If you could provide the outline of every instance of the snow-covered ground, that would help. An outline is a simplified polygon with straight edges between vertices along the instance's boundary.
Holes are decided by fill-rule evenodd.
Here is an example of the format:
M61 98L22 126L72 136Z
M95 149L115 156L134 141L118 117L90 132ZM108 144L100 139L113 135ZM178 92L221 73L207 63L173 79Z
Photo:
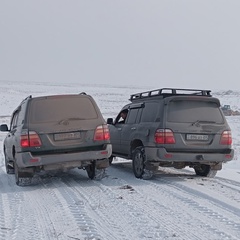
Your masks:
M235 151L235 159L224 165L222 170L218 172L216 177L211 179L198 177L189 169L178 170L169 168L161 168L152 180L144 180L136 179L133 175L130 162L116 159L106 172L106 177L100 181L89 180L85 171L76 169L53 176L44 175L35 177L32 186L20 187L16 186L13 175L6 175L2 147L0 149L0 240L28 240L37 239L46 240L51 239L65 240L69 239L90 240L140 240L152 239L191 240L195 239L204 240L208 239L215 240L240 240L240 116L231 116L226 118L232 128L233 144ZM86 92L95 98L105 118L116 116L122 106L127 103L130 94L162 87L142 86L94 85L87 84L35 83L1 82L0 95L0 124L9 122L11 113L23 99L29 95L35 96L53 94ZM213 95L219 97L223 104L230 104L237 111L240 107L239 98L240 92L230 91L213 91ZM1 132L0 137L0 146L6 134Z

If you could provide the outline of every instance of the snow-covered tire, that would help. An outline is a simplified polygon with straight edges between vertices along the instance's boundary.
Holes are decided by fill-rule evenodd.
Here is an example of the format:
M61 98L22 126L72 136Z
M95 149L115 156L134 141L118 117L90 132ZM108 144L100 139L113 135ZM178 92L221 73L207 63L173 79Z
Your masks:
M111 165L114 158L115 157L111 156L107 159L109 159L109 164Z
M136 178L143 178L145 167L144 163L145 161L145 157L144 148L142 147L138 147L134 149L132 157L132 164L133 172Z
M209 165L204 164L200 164L199 166L194 168L196 175L201 176L212 178L215 177L216 173L217 175L217 170L215 170L211 169L211 166Z
M105 172L105 168L101 169L97 169L96 166L96 161L93 161L91 164L86 167L86 170L89 178L93 180L101 180L104 176Z
M87 174L90 179L94 179L95 175L96 166L96 162L94 160L91 164L86 167Z

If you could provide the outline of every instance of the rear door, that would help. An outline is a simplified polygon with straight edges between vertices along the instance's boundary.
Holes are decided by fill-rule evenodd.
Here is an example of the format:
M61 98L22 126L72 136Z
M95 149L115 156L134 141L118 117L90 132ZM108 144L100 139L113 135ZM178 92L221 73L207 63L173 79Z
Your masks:
M220 105L219 100L215 98L203 97L176 97L171 99L166 99L167 106L165 109L165 128L170 129L174 132L176 143L174 146L170 144L167 148L174 148L174 151L191 151L198 150L211 151L224 147L219 144L222 132L228 128L228 126L222 113L220 109Z
M93 141L95 131L96 127L104 123L101 113L92 98L85 95L61 95L57 96L51 96L36 98L31 101L28 113L29 131L36 131L42 142L41 151L57 150L63 151L65 148L70 149L83 148L87 149L89 146L94 147L94 145L100 144Z

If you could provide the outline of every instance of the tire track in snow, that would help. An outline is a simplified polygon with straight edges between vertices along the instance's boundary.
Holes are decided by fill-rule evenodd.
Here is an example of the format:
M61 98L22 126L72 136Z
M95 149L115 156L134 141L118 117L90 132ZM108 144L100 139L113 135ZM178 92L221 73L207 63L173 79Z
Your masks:
M221 178L217 178L215 182L215 184L218 184L218 188L220 193L226 197L231 199L232 200L236 201L239 205L240 203L240 183L239 183L235 181L230 180ZM240 178L240 175L239 176ZM215 188L214 189L215 191Z
M45 209L46 215L50 221L52 228L54 232L53 236L47 239L62 239L62 240L69 239L92 239L86 234L86 224L81 223L84 221L82 215L84 211L84 207L79 199L75 201L72 200L71 195L72 191L66 187L66 185L57 177L53 177L41 180L42 187L45 193L47 193L44 202L49 201L49 197L51 196L49 206L42 206L41 208Z
M68 207L62 205L66 203L62 199L58 189L53 185L49 187L37 180L37 186L19 187L15 185L14 176L9 176L5 174L5 176L0 176L0 185L6 186L5 188L1 188L1 218L0 225L3 229L0 236L0 240L13 239L30 240L35 239L48 240L56 239L60 240L73 239L84 239Z
M185 205L189 208L192 208L192 211L189 211L190 213L195 212L201 215L201 219L205 218L213 232L218 234L220 237L215 239L223 239L227 238L234 239L240 239L240 212L238 208L232 206L225 203L220 200L205 194L195 189L181 185L181 183L164 179L150 181L150 184L153 188L160 189L166 194L167 193L171 198L174 197L175 201L179 201L181 206ZM159 182L161 182L162 186L159 186ZM204 220L199 220L197 221L201 222ZM218 230L220 229L224 229L224 231ZM228 231L229 233L225 232Z
M208 178L201 178L204 182L204 187L196 185L196 189L192 183L192 181L190 186L186 186L186 178L181 178L180 177L181 181L176 181L173 177L171 182L168 177L161 179L156 179L160 182L178 190L173 192L184 193L184 192L188 195L192 195L192 197L186 197L186 201L188 201L189 205L199 209L201 214L203 213L214 222L219 222L215 228L224 229L226 234L228 232L238 239L240 236L240 223L239 219L240 215L239 202L229 196L228 193L238 196L238 192L235 188L229 187L225 188L227 191L225 195L229 198L227 199L221 199L224 195L222 191L218 192L224 188L216 179ZM201 179L197 176L196 179L187 179L187 181L196 180ZM212 192L211 185L214 185L213 191ZM217 183L219 187L215 186Z
M93 221L97 227L97 232L100 232L102 236L98 238L102 240L120 239L118 240L129 239L136 239L134 235L132 236L126 235L125 232L129 227L125 221L123 222L123 215L116 211L115 210L115 196L108 194L98 186L98 182L89 180L87 182L83 181L76 176L75 175L74 180L67 178L63 179L63 181L73 192L69 194L72 198L79 199L85 203L87 217L92 216ZM124 226L122 229L120 223L123 223ZM111 214L109 214L109 206L111 209ZM105 214L106 207L108 209ZM111 230L113 227L114 231Z
M33 239L33 238L37 239L39 236L39 231L36 227L36 217L32 211L28 207L24 192L21 188L15 185L14 177L1 172L0 176L1 194L1 224L3 231L1 231L1 239Z
M187 189L186 188L184 192L184 187L177 189L174 185L175 181L167 181L163 176L159 181L153 180L147 181L139 180L139 188L136 190L142 193L145 200L149 204L153 203L153 210L158 202L158 207L162 206L162 210L166 212L168 208L170 215L174 214L174 218L182 222L180 223L174 219L176 228L181 228L183 220L184 221L188 222L189 226L187 236L193 231L197 231L198 228L201 233L200 239L208 239L210 235L212 239L239 239L239 222L235 214L235 221L230 218L228 213L225 211L227 218L218 213L221 212L222 208L216 207L212 204L210 207L206 208L205 205L209 206L208 201L201 196L201 193L194 195L191 193L192 189ZM114 175L120 178L128 179L128 184L136 185L136 180L129 181L130 179L128 175L132 173L124 172L125 168L120 174L114 170ZM199 197L204 201L202 206L194 199L198 199ZM168 202L174 202L177 204L173 206L168 206ZM227 232L225 234L225 228L227 228ZM228 223L227 227L224 224ZM118 170L121 168L117 166ZM208 221L210 217L211 221ZM224 229L223 231L218 229ZM198 213L200 215L198 218ZM199 234L196 235L199 237Z
M82 198L77 197L73 190L71 186L67 186L61 179L56 180L58 179L52 181L51 185L58 191L56 196L58 200L61 200L61 205L63 206L67 206L67 210L72 219L71 222L74 222L76 226L75 228L75 232L78 231L78 234L75 234L75 236L72 236L71 232L70 232L64 235L68 237L69 238L84 239L88 240L89 239L102 239L95 227L94 223L88 214L87 215L85 203L80 199Z
M161 217L156 211L156 206L153 208L147 204L143 206L142 196L134 191L130 193L126 193L126 189L119 189L123 186L122 183L125 181L116 179L117 182L120 183L117 187L116 192L112 190L113 187L110 188L107 186L108 182L112 182L106 179L100 182L96 182L97 186L96 185L95 190L91 185L92 193L86 192L85 186L82 186L80 193L84 192L84 195L88 196L90 203L93 207L98 204L97 199L104 200L105 204L107 203L111 209L111 213L104 218L102 216L104 213L104 209L98 208L97 213L102 217L99 219L106 221L105 219L112 219L112 221L117 220L119 227L126 229L127 232L131 232L133 235L126 238L121 237L116 239L162 239L168 235L170 239L183 239L177 236L176 231L175 223L172 223L171 220L166 220L165 216L172 213L166 211L164 205L159 212L161 212ZM194 233L190 233L188 238L185 235L185 239L201 239ZM183 234L185 232L179 229L179 232L182 232L182 236ZM99 191L99 187L104 191ZM118 209L122 209L120 213ZM109 214L109 209L106 213ZM119 198L120 195L123 198ZM112 202L115 202L113 206Z

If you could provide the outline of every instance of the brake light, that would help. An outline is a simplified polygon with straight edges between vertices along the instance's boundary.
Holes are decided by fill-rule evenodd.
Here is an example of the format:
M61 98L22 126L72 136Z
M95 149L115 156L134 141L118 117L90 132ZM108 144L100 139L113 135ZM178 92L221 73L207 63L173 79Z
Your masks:
M154 139L155 137L155 142L159 144L175 144L175 140L174 135L172 131L173 130L167 129L157 129L155 133Z
M97 141L110 140L110 134L109 129L107 125L102 125L98 126L95 130L94 137L94 141Z
M232 138L231 131L223 131L222 136L221 134L220 144L223 145L231 145L232 143Z
M20 141L21 147L38 147L42 145L41 141L37 133L33 131L30 131L30 132L26 134L22 134L21 137Z

